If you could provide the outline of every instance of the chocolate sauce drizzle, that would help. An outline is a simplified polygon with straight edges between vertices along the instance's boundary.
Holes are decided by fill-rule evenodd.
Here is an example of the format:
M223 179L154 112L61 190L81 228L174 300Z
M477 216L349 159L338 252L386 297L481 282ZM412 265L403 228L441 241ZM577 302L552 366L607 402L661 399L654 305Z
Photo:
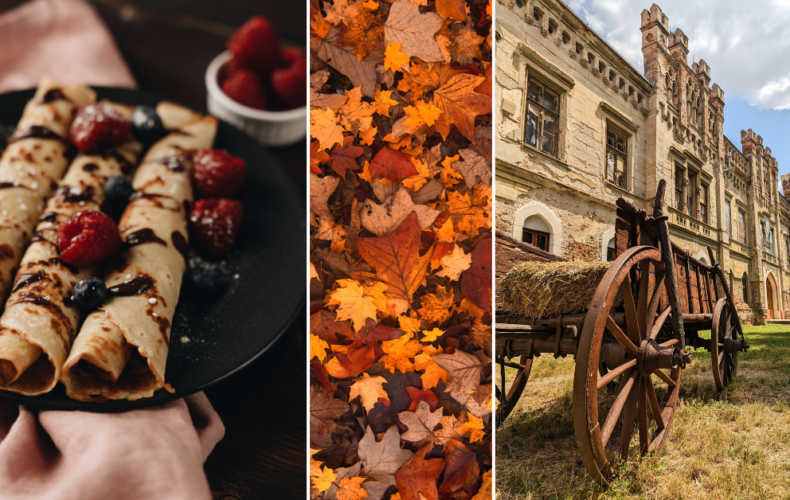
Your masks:
M27 273L20 276L14 285L11 291L13 293L26 286L44 279L46 275L43 270L39 270L38 272L34 273Z
M55 222L57 219L58 213L49 211L42 214L39 219L40 222Z
M149 243L158 243L167 246L167 243L156 235L152 229L148 228L143 228L129 234L125 239L123 251L127 250L127 249L137 245Z
M72 203L77 203L83 201L90 201L93 199L94 191L94 187L89 185L85 190L80 190L79 192L73 191L71 187L65 185L58 189L57 193L65 202Z
M153 284L152 280L148 276L142 275L131 280L109 288L108 291L111 296L118 297L141 295L150 288Z
M21 292L19 298L13 303L33 303L42 306L47 307L51 305L51 303L46 297L34 295L25 292Z
M0 182L0 189L21 188L27 189L29 190L30 188L17 182L13 182L3 181L5 182Z
M186 169L186 161L188 161L188 158L182 155L173 155L161 158L151 161L154 163L158 163L166 166L170 171L175 172L184 172Z
M171 235L171 239L175 248L180 252L185 259L187 258L188 248L188 244L186 238L178 231L173 231Z
M68 98L64 95L60 89L55 88L49 90L43 95L41 100L41 104L45 104L54 101L63 99L68 100Z
M91 172L96 170L100 167L97 164L93 163L88 163L83 166L83 170L87 172Z
M70 146L71 146L70 141L57 134L45 126L38 125L34 125L24 129L16 131L12 136L8 138L7 143L8 144L24 139L30 138L51 139L58 140Z

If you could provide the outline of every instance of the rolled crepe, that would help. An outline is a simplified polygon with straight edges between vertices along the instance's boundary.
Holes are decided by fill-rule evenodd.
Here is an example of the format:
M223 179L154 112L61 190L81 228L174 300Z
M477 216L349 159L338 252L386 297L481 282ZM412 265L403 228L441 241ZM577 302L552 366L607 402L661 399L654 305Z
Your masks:
M151 147L134 177L133 184L136 192L118 224L126 247L105 277L105 282L113 296L102 308L88 315L75 340L61 376L68 395L78 400L100 402L109 399L138 399L152 396L160 387L172 390L164 381L171 326L186 265L188 204L193 200L190 176L193 155L198 150L212 147L218 122L212 117L204 117L172 105L159 110L164 123L178 126L171 133Z
M56 242L58 226L73 214L85 210L100 211L105 199L104 187L107 179L118 174L130 176L142 153L142 143L131 138L123 144L100 155L80 155L75 158L55 193L48 201L31 243L22 260L11 292L0 320L0 388L28 395L36 395L50 391L56 384L82 317L71 298L73 289L78 281L98 274L96 266L76 268L65 264L60 258ZM110 104L127 117L131 114L132 108Z
M5 300L13 284L14 272L30 239L44 207L44 201L56 188L69 162L73 149L69 140L69 129L78 108L95 101L95 93L85 86L60 86L50 78L44 77L41 81L34 97L27 104L17 127L0 159L0 300Z

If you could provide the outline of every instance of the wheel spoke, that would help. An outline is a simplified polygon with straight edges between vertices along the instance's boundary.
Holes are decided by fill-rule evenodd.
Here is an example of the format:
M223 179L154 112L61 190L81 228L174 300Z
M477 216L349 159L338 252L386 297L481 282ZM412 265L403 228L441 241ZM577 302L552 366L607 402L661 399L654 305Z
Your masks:
M631 438L633 431L633 425L637 400L637 395L638 391L636 386L632 388L632 389L625 407L623 418L623 422L620 437L620 452L622 460L627 461ZM639 376L635 384L640 385Z
M599 390L614 380L618 376L622 374L636 365L637 360L634 358L629 361L610 371L605 375L598 379L597 385L597 389Z
M675 387L675 383L670 376L666 374L666 373L659 369L652 373L654 374L664 381L668 385L670 389Z
M640 320L638 324L639 330L640 340L646 337L647 333L646 327L649 322L648 315L648 292L650 277L650 260L646 260L641 263L641 268L638 297L637 310L637 316Z
M628 335L631 340L635 343L639 343L640 339L639 334L639 326L637 317L636 306L631 288L630 275L620 286L620 290L623 297L626 319Z
M638 416L639 426L640 448L640 453L644 455L647 452L649 443L648 438L648 431L647 408L645 384L646 380L642 377L640 380L638 395Z
M602 438L603 446L605 447L609 440L622 411L626 401L633 389L635 380L638 374L637 370L632 370L629 376L617 396L610 409L603 426L602 433Z
M677 339L672 339L663 343L659 344L660 347L670 347L675 345L679 343Z
M615 322L611 316L607 316L606 328L615 338L622 347L628 352L636 356L638 350L636 346Z
M652 297L648 306L646 316L646 322L647 324L645 330L649 335L654 329L655 316L658 308L665 277L665 273L657 271L656 275L655 284Z
M647 392L648 401L649 401L654 418L656 421L657 427L659 431L665 427L657 398L653 384L650 376L648 376L645 381L645 384Z
M650 340L655 340L657 336L660 332L663 326L671 311L671 307L669 305L661 314L656 321L651 330L650 335Z
M720 352L718 356L718 362L719 366L722 366L722 361L724 357L724 352Z

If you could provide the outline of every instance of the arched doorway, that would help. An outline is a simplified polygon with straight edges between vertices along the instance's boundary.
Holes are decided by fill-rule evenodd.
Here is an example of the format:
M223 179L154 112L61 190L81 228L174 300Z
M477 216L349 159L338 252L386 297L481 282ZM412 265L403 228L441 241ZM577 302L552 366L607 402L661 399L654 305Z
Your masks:
M769 311L769 319L782 319L778 302L778 288L773 275L770 272L766 280L767 307Z

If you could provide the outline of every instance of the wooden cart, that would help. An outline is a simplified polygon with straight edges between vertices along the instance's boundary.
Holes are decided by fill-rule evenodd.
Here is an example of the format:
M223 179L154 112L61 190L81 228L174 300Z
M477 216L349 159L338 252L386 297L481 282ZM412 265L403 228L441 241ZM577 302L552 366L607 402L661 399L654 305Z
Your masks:
M712 266L702 263L670 241L663 201L666 184L662 179L658 187L652 216L622 198L617 201L616 258L600 282L586 313L530 320L503 314L496 315L496 361L500 368L500 383L496 389L497 400L496 421L500 425L513 409L526 386L534 356L552 353L555 357L573 355L576 362L573 391L574 428L582 459L589 474L602 484L607 484L615 474L617 464L661 448L668 436L678 397L682 370L692 360L686 346L707 349L710 353L713 378L719 391L729 384L737 370L738 352L748 349L728 284L709 246L708 253ZM506 366L517 369L516 377L507 384L505 374ZM700 330L711 330L711 340L698 337ZM635 423L638 428L639 440L631 446ZM618 294L622 294L622 305L614 308Z

